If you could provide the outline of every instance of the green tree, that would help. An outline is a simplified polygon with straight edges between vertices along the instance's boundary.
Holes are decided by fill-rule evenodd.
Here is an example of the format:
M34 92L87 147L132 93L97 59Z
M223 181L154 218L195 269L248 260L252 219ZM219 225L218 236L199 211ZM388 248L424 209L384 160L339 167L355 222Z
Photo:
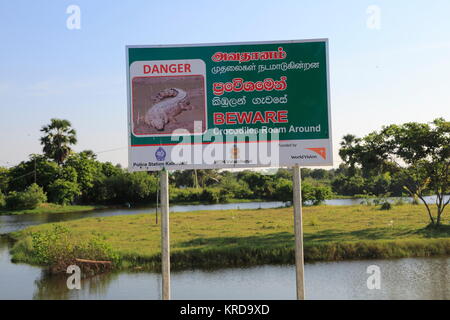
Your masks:
M64 180L65 179L56 179L49 187L49 200L52 202L64 205L70 204L74 201L75 197L79 196L81 193L79 186L76 182Z
M130 183L129 191L128 196L131 201L138 202L147 202L151 200L155 197L158 186L158 179L153 175L146 172L132 172L134 173L128 174Z
M48 160L44 155L31 155L30 160L21 162L16 166L9 169L8 190L11 191L23 191L34 182L36 177L36 183L42 187L46 193L48 190L48 186L61 175L61 169L55 162ZM35 173L35 167L36 169L36 176Z
M6 204L6 200L5 196L0 189L0 209L4 207Z
M109 161L104 163L97 163L100 169L96 173L93 181L93 185L88 194L84 196L85 200L92 203L106 203L110 200L114 198L112 191L108 186L107 179L112 177L119 176L123 175L123 171L120 167L112 165Z
M81 193L82 201L87 203L91 199L90 194L94 185L94 182L97 176L101 175L102 166L99 162L95 160L92 156L84 152L79 153L74 153L69 156L64 164L63 168L66 170L70 170L69 168L75 170L77 178L76 182L79 184ZM66 179L72 181L74 179Z
M372 179L367 179L371 182L369 183L370 193L378 196L379 195L384 195L389 193L391 188L391 176L389 172L384 173L376 176Z
M324 169L316 169L311 172L311 178L319 180L323 180L329 178L328 171Z
M364 172L387 172L395 168L397 175L402 181L405 190L409 192L411 196L419 198L425 205L432 227L441 225L442 217L445 207L449 204L450 199L445 200L445 195L450 192L450 122L440 118L430 123L418 123L414 122L383 127L380 132L374 132L361 139L346 151L353 155L352 162L360 164ZM436 198L436 212L434 213L424 197L428 194L434 194ZM351 161L346 157L345 162Z
M0 167L0 191L7 192L8 190L10 177L9 173L9 169L4 167Z
M41 130L44 134L40 139L44 154L49 158L52 159L60 165L64 163L65 159L69 156L72 151L71 146L77 144L76 131L71 127L71 123L67 120L62 119L58 119L52 118L50 124L43 126Z
M90 159L95 160L97 159L97 155L93 152L95 151L89 150L83 150L85 151L81 151L80 154L81 155L85 156L85 157Z
M131 173L124 172L105 179L105 188L103 191L108 202L124 203L126 202L135 203L147 203L156 199L156 193L158 186L158 179L155 175L144 172L135 172Z
M314 186L309 183L305 182L302 182L301 190L302 194L302 202L304 203L308 202L314 205L318 205L324 201L324 200L329 199L332 193L330 188L327 186Z
M274 189L274 195L275 199L282 201L292 201L293 197L293 192L292 179L280 178L275 180Z
M363 177L359 175L347 176L340 174L332 181L332 187L334 192L341 195L352 196L359 194L365 194L369 193L368 189L366 185L366 181Z
M245 170L238 173L237 176L238 180L245 181L253 193L254 198L265 199L273 199L274 185L273 176L264 175L259 172L249 170Z
M199 184L202 188L216 184L220 183L221 179L221 175L217 169L204 169L200 170L197 170L197 176Z
M339 154L342 160L347 164L350 175L354 175L356 170L356 166L357 160L356 155L361 152L360 148L360 139L355 136L356 135L348 134L342 138L341 144L340 142L341 147L339 151Z
M240 199L246 199L251 197L252 193L249 187L245 181L240 181L240 182L232 175L227 175L220 180L219 187L224 193L229 194L231 198L232 197Z
M106 177L110 177L116 175L121 174L123 171L120 166L115 166L110 162L102 162L104 163L100 163L101 169L100 169L102 174Z
M196 170L179 170L172 173L169 178L171 183L178 187L199 187L204 188L211 185L219 183L221 176L218 170L214 169L198 169Z
M290 169L283 168L279 168L275 174L274 177L275 180L277 180L281 178L289 180L292 180L292 170Z
M193 170L178 170L173 172L169 175L169 179L171 184L175 185L175 187L195 187L195 183L194 172Z

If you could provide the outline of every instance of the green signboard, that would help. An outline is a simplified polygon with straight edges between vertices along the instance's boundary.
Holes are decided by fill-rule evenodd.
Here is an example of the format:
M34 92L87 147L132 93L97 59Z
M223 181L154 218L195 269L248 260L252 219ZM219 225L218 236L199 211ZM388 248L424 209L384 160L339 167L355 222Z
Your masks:
M308 40L303 41L292 41L163 46L127 46L128 113L129 129L129 166L131 170L158 170L164 167L169 169L280 166L291 166L297 164L304 166L332 165L331 132L329 107L328 40Z

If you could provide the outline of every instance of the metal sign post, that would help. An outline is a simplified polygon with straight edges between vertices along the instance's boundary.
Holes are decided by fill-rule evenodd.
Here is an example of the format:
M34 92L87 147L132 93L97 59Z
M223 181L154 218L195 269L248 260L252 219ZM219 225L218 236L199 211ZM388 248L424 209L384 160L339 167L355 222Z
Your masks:
M304 267L300 165L304 167L333 165L329 85L328 40L322 39L176 45L126 46L129 165L129 171L160 171L162 285L162 299L170 299L169 202L168 170L276 167L293 167L293 193L295 236L296 284L298 299L304 299ZM230 106L233 110L223 108Z
M297 300L305 300L304 279L304 265L303 242L303 236L302 213L302 208L301 185L301 171L299 165L295 165L293 169L293 193L294 215L295 243L295 253L296 275L296 282Z
M161 245L162 267L162 300L170 300L170 253L169 230L169 193L168 176L168 172L165 168L160 172L161 196Z

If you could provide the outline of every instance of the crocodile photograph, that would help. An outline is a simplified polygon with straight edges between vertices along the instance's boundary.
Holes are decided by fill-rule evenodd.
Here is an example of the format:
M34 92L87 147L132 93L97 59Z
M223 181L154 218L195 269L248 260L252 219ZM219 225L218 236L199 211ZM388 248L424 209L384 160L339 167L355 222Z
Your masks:
M188 77L156 77L140 78L133 80L133 130L136 135L153 135L168 134L177 129L185 129L193 133L195 121L202 121L204 130L205 108L204 78L201 76L190 76Z
M175 117L185 110L187 111L192 109L187 93L183 90L178 88L172 88L161 91L155 98L156 105L155 103L152 108L149 109L145 115L144 121L147 125L151 125L158 130L162 131L168 122L176 123L177 121Z

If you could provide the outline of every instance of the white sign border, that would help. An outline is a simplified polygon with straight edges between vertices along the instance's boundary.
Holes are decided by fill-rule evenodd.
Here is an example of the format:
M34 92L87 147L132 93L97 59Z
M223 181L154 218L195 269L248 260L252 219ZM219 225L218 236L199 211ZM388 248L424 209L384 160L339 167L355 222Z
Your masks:
M303 43L311 43L320 42L325 43L326 74L327 82L327 101L328 123L328 139L330 143L330 148L329 152L330 156L330 164L316 165L317 166L332 166L334 162L332 130L331 117L330 94L330 75L329 52L329 38L315 38L313 39L291 40L254 41L240 42L203 43L193 44L174 44L152 45L126 45L125 47L126 55L125 53L126 63L127 100L128 136L128 170L131 171L131 148L132 150L131 141L131 117L130 78L129 49L140 48L169 48L192 47L204 47L213 46L222 47L244 45L276 44ZM313 167L314 165L306 165L306 167ZM291 166L279 166L282 167L293 167ZM258 168L256 165L251 168ZM261 166L262 169L265 166ZM228 167L223 169L229 169Z

